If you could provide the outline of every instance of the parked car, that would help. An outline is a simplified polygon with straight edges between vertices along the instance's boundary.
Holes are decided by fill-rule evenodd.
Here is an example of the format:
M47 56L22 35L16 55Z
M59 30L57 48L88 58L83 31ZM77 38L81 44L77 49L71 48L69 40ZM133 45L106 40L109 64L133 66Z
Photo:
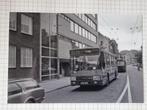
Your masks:
M9 80L8 85L8 103L39 103L43 101L45 96L45 90L41 87L40 86L34 79L29 78L25 78L25 79L14 80L14 79Z

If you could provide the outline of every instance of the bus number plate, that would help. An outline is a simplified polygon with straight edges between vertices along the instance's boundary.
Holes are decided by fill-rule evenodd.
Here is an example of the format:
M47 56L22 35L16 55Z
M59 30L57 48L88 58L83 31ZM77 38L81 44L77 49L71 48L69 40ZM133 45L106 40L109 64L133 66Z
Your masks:
M82 82L79 84L84 85L88 84L88 82Z

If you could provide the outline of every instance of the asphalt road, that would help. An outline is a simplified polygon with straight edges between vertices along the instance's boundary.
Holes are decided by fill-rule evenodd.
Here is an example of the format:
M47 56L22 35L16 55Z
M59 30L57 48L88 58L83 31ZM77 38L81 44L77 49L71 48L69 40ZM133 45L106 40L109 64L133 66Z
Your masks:
M43 103L114 103L116 102L124 87L126 83L126 74L119 74L119 78L113 81L106 87L91 87L81 88L78 86L71 86L63 88L59 90L53 91L49 93L46 94L46 97Z
M129 65L127 68L127 72L129 77L130 85L130 89L132 97L132 103L143 103L144 102L144 98L142 97L144 97L143 93L144 95L143 88L143 71L142 70L140 71L137 70L137 67Z
M143 74L142 70L140 71L137 70L137 67L129 65L128 67L127 65L127 72L125 73L119 73L119 75L117 79L113 81L106 87L91 87L81 88L78 86L70 86L57 90L47 93L46 92L46 97L43 103L117 103L115 102L124 103L142 103L144 102L143 97ZM117 100L121 99L120 100L120 101ZM123 93L124 91L124 95Z

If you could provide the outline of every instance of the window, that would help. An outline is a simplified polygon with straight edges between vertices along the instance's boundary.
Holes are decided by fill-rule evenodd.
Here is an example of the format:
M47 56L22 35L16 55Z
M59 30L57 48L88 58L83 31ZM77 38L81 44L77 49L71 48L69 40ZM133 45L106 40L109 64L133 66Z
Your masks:
M87 36L90 41L90 32L87 32Z
M74 31L75 26L74 28L74 22L72 21L70 21L70 25L71 31L75 32Z
M94 26L95 31L96 29L96 24L94 23L93 22Z
M82 29L79 25L79 35L82 35L82 31L80 30Z
M75 41L75 46L78 47L79 47L79 43Z
M32 18L23 14L21 14L21 32L27 34L32 35Z
M86 15L85 18L85 22L88 23L88 19Z
M57 47L57 37L55 36L51 36L51 41L50 39L49 45L50 47L56 49Z
M85 29L83 27L83 37L86 37Z
M93 20L92 22L90 19L90 26L92 27Z
M85 37L88 38L88 33L86 29L85 32Z
M79 34L78 33L78 26L79 25L75 24L75 33Z
M82 48L82 44L80 42L79 44L79 48Z
M90 40L91 40L92 34L90 32L89 35Z
M92 37L91 35L91 40L94 42L96 42L96 36L92 34L91 33Z
M9 26L10 30L12 30L16 31L16 27L17 28L16 26L17 22L16 24L17 18L16 14L17 15L16 13L10 13L10 22Z
M90 27L90 23L91 21L88 17L88 24Z
M21 67L32 67L32 49L30 48L21 48Z
M83 44L83 48L87 47L85 46L87 45Z
M9 46L9 68L16 68L16 47L14 46Z
M83 13L82 16L82 20L84 21L85 18L83 17L85 17Z

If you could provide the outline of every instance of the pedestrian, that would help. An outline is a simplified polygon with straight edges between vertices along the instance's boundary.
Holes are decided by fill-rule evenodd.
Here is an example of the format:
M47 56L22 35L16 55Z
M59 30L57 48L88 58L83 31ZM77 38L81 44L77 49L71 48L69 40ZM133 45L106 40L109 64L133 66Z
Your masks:
M99 51L103 51L107 48L106 47L105 48L102 40L100 43L99 49L101 50Z
M100 43L99 49L100 47L100 51L99 62L99 66L102 70L104 73L105 65L105 60L104 55L104 51L106 47L104 47L103 42L102 40Z

